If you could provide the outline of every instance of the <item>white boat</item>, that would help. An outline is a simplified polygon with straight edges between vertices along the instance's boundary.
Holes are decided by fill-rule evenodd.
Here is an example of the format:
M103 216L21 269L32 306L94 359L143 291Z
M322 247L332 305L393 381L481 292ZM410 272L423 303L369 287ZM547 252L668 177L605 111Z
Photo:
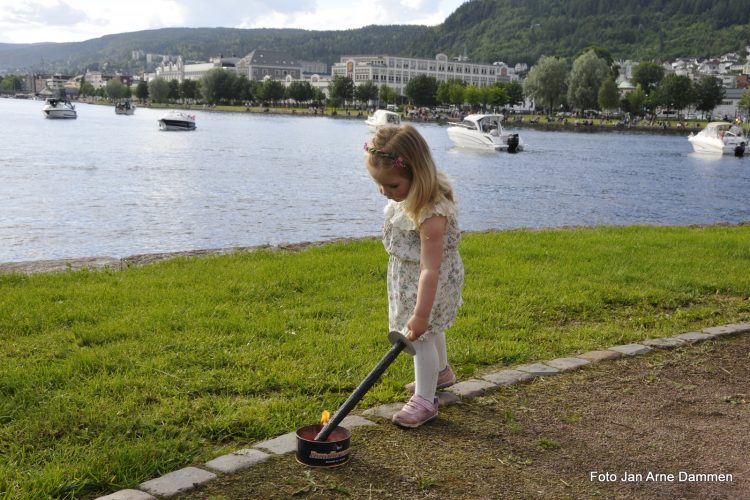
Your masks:
M167 111L158 121L160 130L171 131L179 130L180 131L196 130L195 115L190 115L181 111Z
M133 115L135 110L136 106L130 99L126 99L115 102L115 113L119 115Z
M524 145L518 134L505 131L501 124L504 115L496 114L472 114L466 116L462 122L451 123L447 130L448 135L455 145L461 147L497 150L502 150L512 153L524 150Z
M448 136L456 146L461 147L502 151L513 153L524 150L524 145L518 134L505 131L502 126L503 115L497 114L470 114L465 117L462 122L451 122L447 130Z
M364 121L371 132L376 132L378 128L385 126L399 126L401 122L400 116L398 113L386 110L378 109Z
M73 119L77 118L77 113L73 104L65 98L46 98L44 107L41 109L45 118L56 119Z
M709 122L705 128L696 134L692 133L688 137L689 142L692 144L694 151L698 153L721 154L730 154L743 157L748 140L743 133L741 127L732 124L728 122Z

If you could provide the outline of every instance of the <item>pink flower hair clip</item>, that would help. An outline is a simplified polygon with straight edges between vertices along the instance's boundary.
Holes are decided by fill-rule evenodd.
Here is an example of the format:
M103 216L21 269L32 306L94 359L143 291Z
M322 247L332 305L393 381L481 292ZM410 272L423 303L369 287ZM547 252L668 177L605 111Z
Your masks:
M402 157L389 152L382 151L374 147L369 145L366 141L364 144L364 149L367 153L376 155L381 157L393 159L393 166L397 168L408 168L408 165Z

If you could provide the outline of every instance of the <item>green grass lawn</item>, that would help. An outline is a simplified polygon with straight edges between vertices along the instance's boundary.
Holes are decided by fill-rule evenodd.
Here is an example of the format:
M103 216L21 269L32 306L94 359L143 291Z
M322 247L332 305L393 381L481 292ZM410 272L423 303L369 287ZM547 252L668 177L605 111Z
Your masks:
M179 258L148 266L117 271L0 276L0 498L84 497L110 493L190 464L198 463L317 421L323 409L335 410L387 351L386 255L379 241L365 240L313 247L298 253L268 250L219 257ZM535 231L525 230L465 235L460 248L466 266L465 303L454 328L448 333L449 357L462 379L489 365L502 366L574 354L593 349L750 319L750 226L704 227L609 227ZM404 400L402 385L412 379L411 359L401 355L358 406Z

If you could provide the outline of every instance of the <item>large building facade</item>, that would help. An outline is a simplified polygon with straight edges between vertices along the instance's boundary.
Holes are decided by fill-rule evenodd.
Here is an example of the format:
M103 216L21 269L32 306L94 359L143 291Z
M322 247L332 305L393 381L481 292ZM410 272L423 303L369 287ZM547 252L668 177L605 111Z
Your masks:
M518 78L513 69L502 63L496 63L491 65L474 63L464 59L456 60L451 60L444 54L437 54L434 59L413 58L387 55L370 55L342 56L339 62L334 64L332 68L332 76L338 76L351 77L356 85L369 81L379 86L385 84L403 94L406 86L411 78L420 75L426 75L434 77L438 82L456 80L479 87L494 84L498 82L514 80Z

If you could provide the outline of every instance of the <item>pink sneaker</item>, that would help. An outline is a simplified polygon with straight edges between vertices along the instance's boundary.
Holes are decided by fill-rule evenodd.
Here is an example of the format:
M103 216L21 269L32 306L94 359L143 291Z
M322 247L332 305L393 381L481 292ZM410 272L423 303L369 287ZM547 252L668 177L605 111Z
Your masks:
M438 402L436 397L433 403L432 403L418 395L413 395L400 411L395 414L392 419L393 423L403 427L411 428L415 428L438 417Z
M437 390L443 389L451 386L455 384L457 379L449 364L446 368L439 372L437 382ZM404 386L406 392L413 394L415 390L415 382L411 382Z

